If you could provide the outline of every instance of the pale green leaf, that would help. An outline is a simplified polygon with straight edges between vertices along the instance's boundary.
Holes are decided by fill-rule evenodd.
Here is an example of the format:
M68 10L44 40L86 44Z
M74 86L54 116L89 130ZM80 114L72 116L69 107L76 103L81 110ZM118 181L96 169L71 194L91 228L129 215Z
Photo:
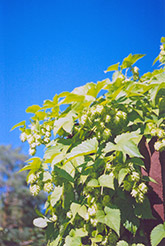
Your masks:
M65 166L64 164L61 168L65 170L73 179L75 175L75 169L71 162L70 161L66 163L65 162Z
M76 227L75 233L75 237L84 237L88 235L88 232L83 228L81 228L77 229Z
M33 106L29 106L26 110L27 113L35 113L42 108L38 105L31 105Z
M114 189L114 176L110 174L111 175L102 174L104 175L100 176L98 180L99 180L100 186L107 187L113 189Z
M83 142L72 149L70 153L66 156L68 161L71 160L76 157L90 154L95 153L97 152L98 146L98 142L96 138L92 138L94 139L90 139Z
M112 151L117 150L117 146L114 144L110 142L108 142L103 150L104 153L107 153Z
M78 210L78 214L85 220L88 220L89 218L89 217L86 206L85 205L81 206Z
M119 186L121 185L126 175L128 174L129 170L128 168L122 168L119 172L118 176L118 180Z
M85 98L83 95L78 95L73 93L69 93L66 97L66 98L62 100L59 104L59 105L64 104L69 104L75 102L83 102Z
M115 71L118 70L119 64L119 62L115 64L108 67L106 71L103 71L106 73L111 71Z
M151 237L151 244L152 246L156 246L161 242L164 237L165 239L165 222L164 224L160 224L155 227L151 232L150 239Z
M90 187L99 187L99 184L97 179L92 179L88 182L87 186Z
M52 146L50 147L46 150L44 155L44 159L50 159L53 158L51 157L60 153L60 148L59 148L56 146Z
M35 226L40 228L44 228L47 227L48 223L47 225L47 220L44 218L40 217L33 220L34 227Z
M123 240L119 240L121 241L117 242L116 246L129 246L127 242Z
M142 136L140 135L139 135L138 131L129 133L124 133L120 135L118 135L115 139L115 141L117 145L116 149L117 148L120 152L121 150L124 154L128 154L131 157L143 157L140 153L138 148L137 145L140 140Z
M122 69L124 69L130 67L138 60L145 56L146 55L140 54L134 54L136 55L129 54L128 57L127 57L123 60L122 67L121 65Z
M66 155L66 154L61 152L61 153L56 154L52 161L51 165L52 169L57 163L59 163L65 159Z
M75 203L73 202L70 207L71 213L72 211L73 218L74 218L76 214L77 214L79 209L80 209L81 205L77 203Z
M52 207L59 201L63 193L63 187L58 186L56 187L55 188L50 197L50 203Z
M25 125L26 121L22 121L18 123L12 127L10 131L14 130L16 128L21 126L25 127Z
M121 222L120 215L120 210L115 208L104 207L106 208L104 210L106 214L105 219L105 224L107 225L115 231L118 235L119 237L120 235L120 220Z
M69 234L67 237L66 235L65 242L65 246L82 246L81 239L81 237L71 237Z
M105 215L104 211L100 210L97 210L96 213L96 218L98 222L105 224Z

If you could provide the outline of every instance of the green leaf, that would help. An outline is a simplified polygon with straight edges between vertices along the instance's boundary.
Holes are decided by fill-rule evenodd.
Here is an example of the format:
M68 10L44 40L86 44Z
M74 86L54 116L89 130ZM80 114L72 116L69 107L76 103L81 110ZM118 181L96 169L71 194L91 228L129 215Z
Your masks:
M38 170L41 166L42 162L40 158L38 157L34 157L29 159L25 162L28 162L30 164L31 168L31 170L35 171L34 172Z
M78 212L79 208L80 210L81 205L77 203L75 203L73 202L70 207L71 213L72 211L73 218L74 220L74 218Z
M120 193L119 193L116 200L115 201L116 206L120 209L121 213L121 222L125 228L129 231L135 236L136 232L139 227L139 219L135 216L134 211L134 202L133 198L131 198L128 194L126 197L125 193L122 192L120 196ZM120 197L123 196L123 198Z
M121 185L126 175L128 174L129 170L128 168L122 168L119 172L118 176L118 180L119 186Z
M40 217L33 220L34 227L35 226L40 228L44 228L47 227L48 223L47 225L47 220L44 218Z
M33 106L29 106L26 110L26 113L36 113L38 110L43 109L38 105L31 105Z
M105 215L104 211L100 210L97 210L96 213L96 218L98 222L105 224Z
M106 214L105 219L105 224L114 230L118 235L119 237L120 235L120 220L121 222L120 215L120 210L115 208L104 207L106 208L104 210Z
M118 70L119 64L119 62L115 64L108 67L106 71L103 71L106 73L110 71L114 71Z
M103 241L103 236L100 234L99 234L97 235L93 238L90 238L92 242L92 245L98 245L94 243L101 242Z
M66 235L65 242L65 246L82 246L81 239L81 237L71 237L69 234L67 237Z
M110 142L108 142L103 150L104 153L107 153L118 149L116 145Z
M52 146L50 147L46 150L44 155L44 159L51 159L52 156L60 153L61 151L59 150L61 149L56 146Z
M59 201L62 195L63 191L63 187L58 186L56 187L55 188L50 197L50 203L52 207L58 202L56 201Z
M70 174L68 173L63 169L56 166L54 166L54 171L61 177L71 182L74 182L74 180Z
M121 241L117 242L116 246L129 246L127 242L123 240L119 240Z
M99 184L97 179L92 179L88 182L87 186L90 187L99 187Z
M25 162L28 162L28 165L27 165L20 170L18 171L21 172L27 170L32 170L33 172L38 171L38 170L40 167L42 163L41 159L38 157L34 157L29 159Z
M46 112L40 111L36 112L35 114L38 118L40 120L44 120L47 115Z
M26 171L27 170L31 170L31 165L26 165L26 166L19 170L19 172Z
M136 144L139 143L140 139L141 139L141 135L136 131L137 132L124 133L120 135L118 135L115 139L115 141L117 145L117 149L125 154L127 154L131 157L143 157L140 153L138 148Z
M55 121L53 131L55 137L56 135L61 128L63 128L66 132L71 133L72 128L74 124L73 119L74 114L70 114L72 113L66 115L68 116L60 118L59 119Z
M159 56L157 56L154 60L152 65L153 65L159 60Z
M21 126L25 127L26 121L22 121L18 123L12 127L10 131L14 130L16 128Z
M95 153L97 152L98 146L98 142L96 138L92 138L94 139L90 139L85 141L73 148L69 154L67 156L67 161L71 160L76 157L90 154Z
M66 98L62 100L59 104L59 105L64 104L69 104L75 102L83 102L85 98L83 95L78 95L73 93L69 93L66 97Z
M162 37L161 39L161 43L165 43L165 37Z
M149 182L152 182L156 184L158 184L157 181L156 181L152 178L148 176L144 176L143 175L142 180Z
M150 239L151 237L151 244L152 246L156 246L160 243L163 238L165 238L165 222L164 224L160 224L155 227L151 232Z
M59 244L59 242L61 239L62 238L61 235L58 235L57 238L47 245L48 246L58 246Z
M114 189L114 176L110 175L112 174L108 175L104 174L101 176L100 176L98 180L99 180L100 186L107 187L113 189Z
M85 205L81 206L78 210L78 214L85 220L88 220L89 218L89 217L86 206Z
M143 202L144 203L135 203L134 207L135 206L134 212L137 217L141 219L154 219L154 217L153 217L151 208L150 203L148 198L145 198Z
M83 228L81 228L77 229L76 227L75 233L75 237L84 237L88 235L88 232Z
M56 154L53 159L51 165L51 166L53 169L56 164L61 162L65 159L66 155L66 154L62 152L57 154Z
M129 54L128 57L126 57L123 61L122 66L121 64L122 69L124 69L130 67L138 60L145 56L146 55L140 54L134 54L136 55Z

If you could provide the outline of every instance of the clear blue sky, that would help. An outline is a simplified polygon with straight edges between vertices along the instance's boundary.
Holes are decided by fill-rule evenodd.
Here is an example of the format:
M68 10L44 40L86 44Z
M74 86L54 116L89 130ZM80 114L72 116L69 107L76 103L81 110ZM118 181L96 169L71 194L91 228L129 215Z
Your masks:
M83 85L87 82L101 80L110 75L103 72L109 65L119 62L130 53L137 53L148 54L136 64L141 67L141 73L148 71L153 69L152 62L159 52L160 38L165 35L165 0L74 0L1 0L0 3L0 105L0 144L11 144L15 147L22 145L19 139L19 131L17 130L10 132L11 127L15 124L29 117L25 112L25 109L32 104L37 104L42 105L43 100L48 99L52 99L55 93L59 93L63 91L70 91L75 87Z

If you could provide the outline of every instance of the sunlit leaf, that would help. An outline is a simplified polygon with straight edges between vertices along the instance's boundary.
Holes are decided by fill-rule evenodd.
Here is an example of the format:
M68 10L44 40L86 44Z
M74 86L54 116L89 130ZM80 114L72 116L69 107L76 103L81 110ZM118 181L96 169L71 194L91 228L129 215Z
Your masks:
M115 71L118 70L119 64L119 62L115 64L108 67L106 71L103 71L106 73L111 71Z
M120 220L121 222L120 215L120 210L115 208L104 207L106 208L104 210L106 214L105 219L105 224L107 225L115 231L118 235L119 237L120 233Z
M63 187L58 186L56 187L55 188L50 197L50 203L52 207L57 203L57 200L58 202L61 197L63 192Z
M110 174L111 175L102 174L104 175L100 176L98 180L99 180L100 186L107 187L113 189L114 189L114 176Z
M118 180L119 186L120 186L124 179L127 174L128 174L129 170L128 168L122 168L119 172L118 176Z
M156 246L161 242L164 237L165 239L165 222L164 224L160 224L155 227L151 232L150 239L151 237L151 244L152 246Z
M40 228L44 228L47 227L48 223L47 225L47 220L44 218L40 217L33 220L34 227L35 226Z
M146 55L140 54L134 54L136 55L129 54L129 56L124 59L121 67L124 69L130 67L138 60L145 56Z
M27 113L35 113L42 108L38 105L31 105L33 106L29 106L26 110Z
M73 159L74 158L79 156L86 155L94 153L96 153L98 148L98 142L96 138L92 138L94 139L90 139L85 141L73 148L69 154L67 156L68 161Z
M18 123L12 127L10 131L14 130L16 128L21 126L25 127L26 121L22 121Z

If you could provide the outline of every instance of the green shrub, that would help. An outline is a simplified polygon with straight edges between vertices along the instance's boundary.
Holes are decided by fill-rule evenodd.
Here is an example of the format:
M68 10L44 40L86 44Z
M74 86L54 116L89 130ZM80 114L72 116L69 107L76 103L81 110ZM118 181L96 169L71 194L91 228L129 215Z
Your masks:
M147 176L143 176L141 169L145 169L144 158L140 151L139 144L144 137L147 143L155 136L156 141L154 146L156 151L165 151L165 123L164 119L165 113L165 75L164 71L165 55L165 38L162 38L161 52L157 59L162 64L159 69L146 73L140 77L138 68L133 64L144 56L140 54L130 55L124 59L121 65L118 63L109 67L106 72L114 71L111 80L107 79L76 88L71 92L63 92L59 95L55 95L53 99L44 101L43 106L34 105L27 108L26 113L34 113L30 120L31 125L27 126L25 120L14 127L20 127L22 141L28 141L30 146L28 154L35 155L37 146L45 144L45 151L42 159L38 157L32 157L22 170L29 170L28 181L32 195L37 195L42 189L49 194L45 206L46 214L34 220L34 224L39 227L46 228L46 235L49 246L62 245L68 246L93 245L150 245L149 239L146 235L142 222L153 218L148 195L148 181L155 181ZM164 231L156 242L151 238L152 246L157 245L165 235Z

